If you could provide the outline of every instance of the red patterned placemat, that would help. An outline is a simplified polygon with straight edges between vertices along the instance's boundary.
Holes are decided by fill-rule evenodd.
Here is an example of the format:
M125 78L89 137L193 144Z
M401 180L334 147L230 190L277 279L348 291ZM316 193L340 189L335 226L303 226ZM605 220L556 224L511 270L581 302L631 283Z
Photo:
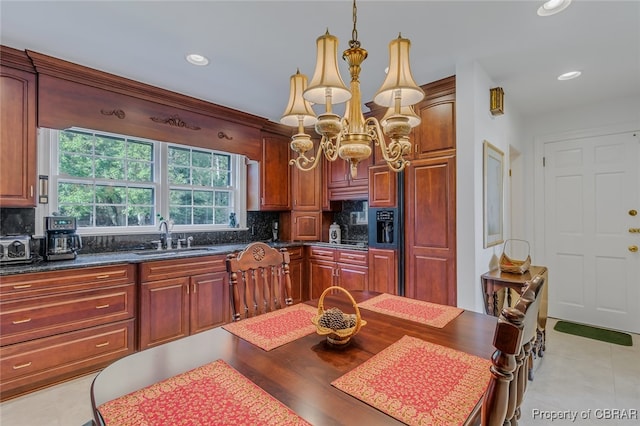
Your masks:
M222 360L219 360L173 377L103 404L98 408L107 426L127 426L228 425L232 424L255 425L310 425L306 421Z
M364 363L334 381L332 385L346 393L403 422L412 425L460 425L464 423L486 390L490 376L490 361L449 348L424 341L415 337L404 336L398 341L377 354Z
M359 308L366 309L385 314L425 324L431 326L439 328L443 327L463 312L463 309L451 306L437 304L395 295L385 293L358 304Z
M293 306L288 307L251 318L224 325L223 328L243 339L267 351L271 350L275 348L312 333L316 331L316 328L311 321L312 317L317 314L317 309L305 304L298 304Z

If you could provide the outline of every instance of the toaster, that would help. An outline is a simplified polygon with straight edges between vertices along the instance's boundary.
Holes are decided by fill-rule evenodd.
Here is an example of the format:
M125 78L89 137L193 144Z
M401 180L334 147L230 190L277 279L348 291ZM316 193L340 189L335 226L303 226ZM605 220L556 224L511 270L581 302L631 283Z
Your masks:
M31 243L31 237L28 235L16 235L14 236L4 236L0 237L0 264L5 265L9 264L28 263L32 262Z

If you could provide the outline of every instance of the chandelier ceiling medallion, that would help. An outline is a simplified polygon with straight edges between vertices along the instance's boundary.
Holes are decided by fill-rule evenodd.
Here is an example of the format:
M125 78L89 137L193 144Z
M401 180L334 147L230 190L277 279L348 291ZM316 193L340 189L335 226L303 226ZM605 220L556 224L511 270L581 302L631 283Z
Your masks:
M347 61L351 75L350 90L346 87L339 73L337 59L338 39L327 32L317 39L317 60L313 78L307 87L307 77L298 70L290 79L290 95L288 104L280 123L298 128L289 146L299 155L289 163L304 171L311 170L317 166L323 152L328 161L334 161L339 157L349 162L352 177L356 177L358 163L372 155L372 142L380 147L382 156L392 170L398 172L403 170L409 162L403 156L412 149L408 136L412 128L421 122L411 106L424 99L424 92L415 82L411 73L409 61L410 41L400 36L389 43L389 66L387 76L372 100L377 104L389 108L380 122L374 117L365 119L362 112L359 76L362 62L366 59L368 54L358 41L356 0L353 4L353 28L349 48L343 52L343 59ZM315 124L316 133L322 136L316 154L310 135L306 134L304 128ZM333 105L347 102L344 118L332 112ZM311 103L325 105L325 111L317 116L311 107ZM385 139L385 135L390 139L389 143Z

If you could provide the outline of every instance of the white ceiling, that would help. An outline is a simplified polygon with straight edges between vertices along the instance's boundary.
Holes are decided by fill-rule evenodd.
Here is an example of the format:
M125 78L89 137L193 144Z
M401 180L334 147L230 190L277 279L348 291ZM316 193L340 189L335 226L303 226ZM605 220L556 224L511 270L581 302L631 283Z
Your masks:
M287 103L289 78L298 68L310 78L314 68L316 38L328 29L340 39L340 50L347 49L353 26L351 0L243 1L22 1L1 0L0 5L0 43L14 48L31 50L278 121ZM629 96L640 96L640 1L598 1L576 0L561 14L542 18L535 13L543 0L481 1L392 1L358 0L358 38L370 55L361 68L362 100L369 101L382 82L388 59L388 42L400 33L412 41L411 60L414 77L420 85L455 74L457 65L476 61L496 84L505 89L505 109L515 111L525 118L545 112ZM192 51L205 55L212 61L207 67L196 67L184 61L185 54ZM556 81L557 74L576 69L584 73L579 79L563 82ZM348 83L347 65L340 59L343 78Z

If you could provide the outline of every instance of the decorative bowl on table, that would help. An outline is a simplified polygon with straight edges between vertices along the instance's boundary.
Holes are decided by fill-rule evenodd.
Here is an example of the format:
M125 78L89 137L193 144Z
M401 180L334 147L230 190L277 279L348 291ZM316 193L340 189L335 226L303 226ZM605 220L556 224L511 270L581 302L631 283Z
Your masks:
M357 334L362 326L366 325L366 321L361 318L361 314L356 302L348 291L341 287L336 286L332 286L324 290L319 299L318 306L318 313L312 319L313 324L316 326L318 335L326 336L328 344L339 346L346 345L353 336ZM337 290L343 292L350 300L355 312L354 314L343 313L339 308L332 308L325 310L324 303L325 296L330 292Z

